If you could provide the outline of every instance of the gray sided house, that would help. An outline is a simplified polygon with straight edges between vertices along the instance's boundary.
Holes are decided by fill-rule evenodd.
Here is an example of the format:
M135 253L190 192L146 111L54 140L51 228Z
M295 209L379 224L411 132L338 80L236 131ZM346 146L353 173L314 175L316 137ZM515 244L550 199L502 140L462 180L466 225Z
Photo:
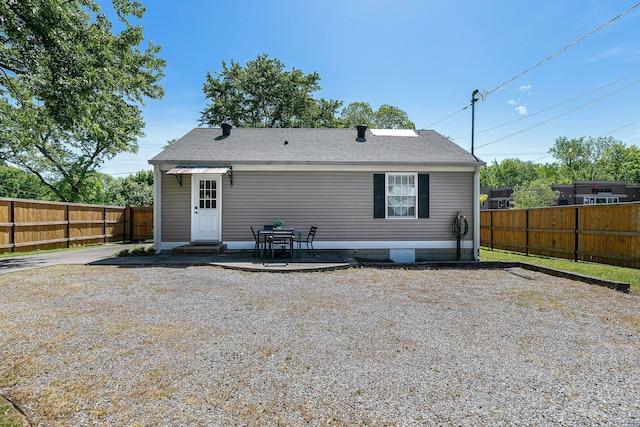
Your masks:
M317 249L356 249L359 256L400 261L453 260L457 258L456 240L451 225L459 210L468 221L468 233L462 242L462 260L477 259L479 244L479 172L484 163L435 131L357 129L234 128L224 123L222 128L195 128L149 161L154 167L154 242L157 250L168 250L193 242L222 242L230 249L253 249L254 243L250 227L259 228L278 219L285 220L285 227L292 227L305 233L311 225L319 227L313 246Z

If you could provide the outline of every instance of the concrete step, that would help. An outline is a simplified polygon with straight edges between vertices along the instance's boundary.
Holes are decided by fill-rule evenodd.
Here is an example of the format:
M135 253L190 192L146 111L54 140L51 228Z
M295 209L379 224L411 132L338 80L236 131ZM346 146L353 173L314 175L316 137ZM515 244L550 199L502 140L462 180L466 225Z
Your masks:
M207 254L218 254L226 251L227 245L223 243L190 243L192 244L185 245L178 247L172 249L172 253L176 255L182 255Z

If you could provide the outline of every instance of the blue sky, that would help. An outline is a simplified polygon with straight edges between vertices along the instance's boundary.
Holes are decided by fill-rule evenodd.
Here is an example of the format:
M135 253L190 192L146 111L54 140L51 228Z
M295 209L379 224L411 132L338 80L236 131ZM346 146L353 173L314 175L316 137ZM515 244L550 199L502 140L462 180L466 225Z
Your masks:
M471 111L468 107L473 89L490 92L475 107L475 154L488 163L513 157L543 163L554 161L547 153L557 137L612 136L629 146L640 144L640 6L513 81L509 80L559 51L638 3L634 0L541 0L537 1L435 0L326 0L310 2L293 0L249 1L183 0L176 2L146 0L147 11L141 21L146 39L162 46L160 56L166 59L163 100L148 101L144 109L145 137L139 140L138 154L121 154L104 165L99 171L119 177L151 168L148 162L171 139L180 137L196 126L207 101L202 91L206 73L220 71L222 61L244 63L264 53L306 73L319 72L321 89L313 96L342 100L344 106L357 101L367 102L374 108L387 103L406 111L418 129L435 129L469 151L471 147Z

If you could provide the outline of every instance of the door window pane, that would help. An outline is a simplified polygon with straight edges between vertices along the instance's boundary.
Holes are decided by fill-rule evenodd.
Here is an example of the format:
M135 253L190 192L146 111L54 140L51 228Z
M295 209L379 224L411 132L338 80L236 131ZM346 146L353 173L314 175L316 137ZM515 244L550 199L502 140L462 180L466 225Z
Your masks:
M212 209L216 208L217 204L217 187L216 189L217 181L215 180L199 180L199 201L198 206L201 208Z

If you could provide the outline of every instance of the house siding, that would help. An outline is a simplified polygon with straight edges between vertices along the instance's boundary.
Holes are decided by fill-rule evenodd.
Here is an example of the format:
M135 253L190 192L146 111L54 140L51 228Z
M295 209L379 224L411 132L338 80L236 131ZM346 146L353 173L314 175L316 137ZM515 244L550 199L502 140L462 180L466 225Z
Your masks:
M306 232L311 225L319 226L316 242L379 241L452 241L451 223L458 211L467 216L470 228L467 240L473 235L472 225L473 193L473 173L422 172L429 173L429 195L430 217L417 219L395 219L373 218L373 172L266 172L236 171L233 176L233 187L227 177L222 178L222 239L224 243L252 241L250 226L258 227L271 223L276 219L284 219L287 227L293 227ZM176 178L162 173L162 241L167 242L189 242L191 232L191 181L188 175L183 175L183 186L179 184Z
M251 240L251 235L249 227L272 223L277 218L285 220L287 226L306 231L311 224L320 227L316 241L441 241L452 240L451 221L459 209L472 222L473 194L473 173L454 173L438 172L430 173L430 218L412 219L395 219L373 218L373 172L236 172L232 188L226 179L223 184L223 241L227 242Z
M162 173L161 176L162 211L161 215L162 219L162 240L166 242L186 242L190 241L191 229L191 177L185 174L182 178L183 183L181 187L175 176Z

